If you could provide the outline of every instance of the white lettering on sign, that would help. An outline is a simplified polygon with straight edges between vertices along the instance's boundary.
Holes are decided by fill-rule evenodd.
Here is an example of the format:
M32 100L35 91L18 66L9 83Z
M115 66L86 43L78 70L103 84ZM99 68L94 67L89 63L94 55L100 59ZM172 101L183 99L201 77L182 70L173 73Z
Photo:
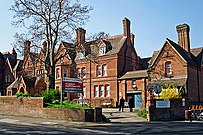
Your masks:
M170 108L170 100L166 99L164 100L157 100L156 103L156 108Z

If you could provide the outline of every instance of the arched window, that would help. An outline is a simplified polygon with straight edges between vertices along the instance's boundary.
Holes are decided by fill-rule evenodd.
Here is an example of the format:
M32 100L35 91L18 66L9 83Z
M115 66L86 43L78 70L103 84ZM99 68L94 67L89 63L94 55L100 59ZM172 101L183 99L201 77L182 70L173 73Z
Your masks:
M86 77L86 70L84 66L81 70L81 77L84 78Z
M171 62L166 62L165 65L165 71L166 75L171 75L172 73L172 67Z

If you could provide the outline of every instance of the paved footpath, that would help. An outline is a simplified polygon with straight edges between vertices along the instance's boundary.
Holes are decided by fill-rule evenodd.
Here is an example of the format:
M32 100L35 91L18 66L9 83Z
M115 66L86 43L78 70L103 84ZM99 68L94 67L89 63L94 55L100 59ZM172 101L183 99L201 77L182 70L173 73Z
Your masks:
M120 112L119 113L118 108L103 108L102 111L103 111L103 115L105 115L108 120L109 118L109 122L113 123L116 122L123 122L121 123L126 122L146 122L147 120L143 118L138 117L137 114L137 113L139 109L134 109L132 113L131 111L130 113L129 108L124 108L124 112Z
M128 108L123 111L125 112L119 112L117 108L104 108L102 109L103 113L107 119L107 123L103 123L87 122L77 122L61 120L45 119L41 118L25 117L10 116L0 115L0 122L6 123L17 124L35 126L52 126L59 127L57 126L64 127L76 127L74 128L80 127L96 125L101 125L99 124L106 125L110 125L114 123L133 122L146 122L146 119L140 118L136 116L136 110L133 112L129 112L129 110Z

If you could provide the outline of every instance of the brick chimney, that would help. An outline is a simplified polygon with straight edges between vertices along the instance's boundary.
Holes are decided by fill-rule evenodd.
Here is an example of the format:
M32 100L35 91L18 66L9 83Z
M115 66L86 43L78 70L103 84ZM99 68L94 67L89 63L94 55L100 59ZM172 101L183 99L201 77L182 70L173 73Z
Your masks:
M29 40L25 40L24 43L24 57L28 54L30 53L30 46L31 42Z
M189 32L190 30L189 25L185 24L181 24L177 26L176 25L176 29L178 34L178 44L184 49L188 52L190 52L190 43Z
M77 44L81 44L85 43L85 36L86 30L85 30L82 28L77 28L76 31L76 42Z
M123 31L124 29L123 33L124 31L124 36L126 36L129 40L130 38L130 20L125 17L123 20Z
M42 44L42 48L43 52L46 52L47 50L47 42L45 40Z

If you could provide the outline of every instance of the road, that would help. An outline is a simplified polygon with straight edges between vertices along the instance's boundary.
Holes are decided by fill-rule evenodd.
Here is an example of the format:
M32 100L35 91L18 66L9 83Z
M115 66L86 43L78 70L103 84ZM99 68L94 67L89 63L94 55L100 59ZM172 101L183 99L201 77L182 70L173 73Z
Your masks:
M0 135L57 135L81 134L130 134L140 135L145 134L158 134L156 135L165 134L184 134L188 135L195 134L203 134L203 121L195 121L191 122L185 121L169 121L161 122L159 121L149 122L144 119L139 118L135 116L135 113L127 112L128 111L123 112L119 112L116 110L106 110L103 114L109 119L109 123L104 123L82 122L74 122L58 120L54 120L37 118L24 117L4 116L0 116Z

